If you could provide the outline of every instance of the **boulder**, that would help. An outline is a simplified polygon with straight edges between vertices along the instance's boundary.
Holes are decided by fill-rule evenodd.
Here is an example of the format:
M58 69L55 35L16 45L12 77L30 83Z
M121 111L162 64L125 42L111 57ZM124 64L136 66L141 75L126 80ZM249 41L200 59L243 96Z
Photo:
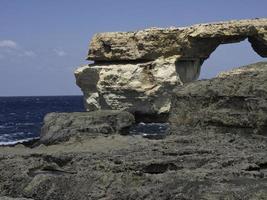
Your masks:
M92 38L88 55L88 59L94 61L94 63L78 68L75 72L76 80L77 84L81 89L84 95L84 100L87 111L92 111L102 109L125 110L130 112L142 120L146 116L152 117L161 121L165 121L169 113L172 91L174 87L196 80L198 78L202 64L217 47L221 44L239 42L247 38L251 44L253 49L262 57L267 57L267 18L262 19L240 20L207 24L201 24L188 27L176 28L154 28L133 32L124 32L102 33L97 34Z
M135 121L133 115L125 111L117 111L101 110L103 111L87 112L65 113L50 113L45 116L44 120L44 124L41 130L41 135L38 144L44 144L49 145L67 141L72 137L76 137L76 138L85 136L90 137L94 137L100 134L104 134L106 135L110 134L119 133L123 134Z
M225 128L247 130L251 129L258 133L267 134L267 62L260 62L219 74L218 77L208 80L203 80L190 83L182 87L176 88L172 101L172 106L169 120L173 126L189 125L190 126L199 126L203 127L210 126L224 127Z

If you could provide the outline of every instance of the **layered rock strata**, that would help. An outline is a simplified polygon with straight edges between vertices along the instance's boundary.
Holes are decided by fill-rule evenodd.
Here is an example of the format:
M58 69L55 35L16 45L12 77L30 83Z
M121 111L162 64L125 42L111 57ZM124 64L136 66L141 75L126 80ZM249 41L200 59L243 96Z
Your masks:
M154 115L168 114L170 108L171 98L170 94L175 85L180 85L197 79L200 71L201 65L220 44L239 42L247 38L251 44L253 49L262 57L267 57L267 19L258 19L234 21L195 25L190 27L174 28L155 28L132 32L122 32L104 33L96 34L91 41L87 59L95 61L94 63L77 69L75 73L77 83L84 93L85 104L88 111L102 109L127 110L135 114Z
M189 125L194 127L199 126L203 127L212 126L228 128L229 130L238 129L244 131L252 130L256 133L267 134L267 62L261 62L232 70L228 72L221 73L215 79L196 81L188 84L175 90L172 102L172 107L169 120L173 126Z

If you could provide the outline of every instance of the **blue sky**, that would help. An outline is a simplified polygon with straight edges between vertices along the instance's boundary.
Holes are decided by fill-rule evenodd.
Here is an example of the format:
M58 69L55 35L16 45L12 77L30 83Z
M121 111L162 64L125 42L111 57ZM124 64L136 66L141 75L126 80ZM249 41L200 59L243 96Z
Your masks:
M235 19L262 17L267 17L267 0L163 0L74 0L0 0L0 96L52 95L73 95L81 93L75 82L73 71L80 65L89 63L85 59L88 49L88 44L93 35L98 32L117 31L127 31L153 27L185 26L193 24ZM247 41L240 43L220 46L202 66L201 78L206 78L214 76L219 72L236 66L263 60L253 52Z

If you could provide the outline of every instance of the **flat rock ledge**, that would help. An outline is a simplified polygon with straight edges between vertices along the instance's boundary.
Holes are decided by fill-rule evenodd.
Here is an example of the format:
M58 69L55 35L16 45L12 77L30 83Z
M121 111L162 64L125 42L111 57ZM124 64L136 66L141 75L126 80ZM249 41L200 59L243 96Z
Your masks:
M84 95L85 106L88 111L92 111L101 109L122 110L126 110L140 117L144 115L158 116L159 120L160 118L169 114L171 102L171 93L174 87L196 80L199 76L202 64L220 44L233 43L248 39L254 51L263 57L267 57L267 19L237 20L206 24L201 24L188 27L174 28L156 28L148 29L132 32L122 32L100 33L95 35L91 40L88 55L88 59L95 63L78 68L75 73L77 84L81 89Z
M193 60L198 59L203 60L207 59L212 52L221 44L239 42L248 38L254 50L260 55L264 57L267 57L267 18L260 18L262 19L240 20L236 20L206 24L200 24L187 27L157 28L148 29L132 32L121 32L99 33L94 36L90 44L90 48L88 54L88 59L96 61L116 61L147 60L149 61L154 60L162 56L165 57L179 55L181 60Z

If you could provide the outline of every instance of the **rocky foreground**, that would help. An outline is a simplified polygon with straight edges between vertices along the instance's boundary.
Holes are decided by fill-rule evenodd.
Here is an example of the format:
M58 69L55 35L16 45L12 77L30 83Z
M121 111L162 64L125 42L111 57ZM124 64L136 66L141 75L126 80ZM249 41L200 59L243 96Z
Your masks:
M76 200L99 199L105 200L116 199L182 199L186 200L197 199L213 200L218 199L240 199L244 200L267 199L267 84L267 62L262 62L236 69L211 80L196 81L177 88L172 95L172 103L169 121L171 125L170 131L164 139L146 139L139 135L127 135L127 129L135 122L132 114L122 111L99 111L80 115L76 113L50 114L46 117L40 140L33 149L20 144L13 147L0 147L0 196L4 196L40 200ZM13 198L0 197L4 200Z

